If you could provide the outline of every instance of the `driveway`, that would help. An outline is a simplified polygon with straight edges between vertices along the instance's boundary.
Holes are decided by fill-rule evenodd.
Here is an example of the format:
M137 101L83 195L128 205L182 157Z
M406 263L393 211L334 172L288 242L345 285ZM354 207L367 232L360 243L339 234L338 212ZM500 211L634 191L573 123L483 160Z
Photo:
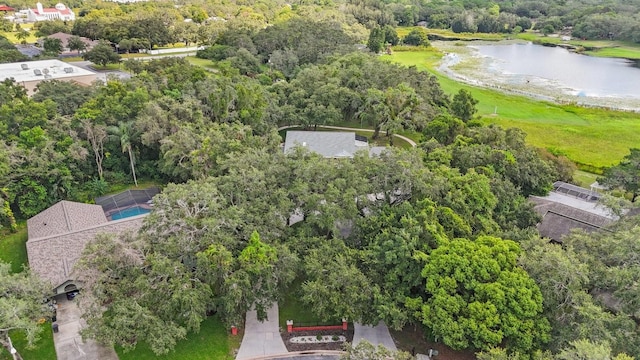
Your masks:
M74 300L70 301L63 295L56 298L58 304L56 325L58 323L59 331L53 334L55 347L58 360L119 360L113 348L104 346L99 344L93 340L88 340L83 342L79 332L86 323L80 317L81 312Z
M280 335L279 328L279 319L278 304L274 303L272 307L268 310L268 318L263 322L258 321L256 310L247 311L244 335L240 348L235 360L243 360L255 358L268 355L273 355L286 354L287 350Z
M375 326L365 326L354 322L354 332L353 345L356 346L360 341L365 340L374 345L374 346L378 346L380 344L384 346L388 349L393 351L397 351L397 348L393 340L390 335L389 331L386 325L382 322Z

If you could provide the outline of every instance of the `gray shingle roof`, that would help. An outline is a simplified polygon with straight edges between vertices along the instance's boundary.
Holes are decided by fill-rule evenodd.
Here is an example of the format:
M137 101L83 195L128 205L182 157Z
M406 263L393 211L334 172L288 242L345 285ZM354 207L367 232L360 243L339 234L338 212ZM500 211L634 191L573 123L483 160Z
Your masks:
M334 132L312 131L287 131L286 136L284 152L289 153L295 146L301 146L306 148L327 158L345 158L352 157L356 151L356 142L355 133L351 132Z
M616 220L595 213L587 211L583 209L556 202L552 199L533 196L529 199L535 204L534 209L543 219L538 225L538 229L541 236L559 241L573 229L581 229L588 232L597 231L602 229Z
M102 206L68 201L61 201L27 220L28 236L29 240L61 234L79 230L108 222Z
M43 279L50 282L52 286L56 287L68 280L73 267L87 244L99 233L111 233L116 234L128 230L137 231L141 226L144 215L137 216L115 221L108 221L103 210L102 206L68 201L61 201L31 218L27 220L28 238L26 246L30 268Z

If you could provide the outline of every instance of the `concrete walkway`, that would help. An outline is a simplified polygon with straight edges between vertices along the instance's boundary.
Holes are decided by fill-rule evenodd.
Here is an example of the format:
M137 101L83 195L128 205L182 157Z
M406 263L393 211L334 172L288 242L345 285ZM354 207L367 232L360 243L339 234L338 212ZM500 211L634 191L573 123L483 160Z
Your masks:
M83 341L79 333L85 323L80 317L81 312L74 300L69 302L64 295L56 298L58 304L56 325L58 323L59 331L53 334L55 347L58 360L118 360L118 357L113 348L104 346L92 340Z
M272 307L268 310L268 318L263 322L258 321L256 311L254 310L247 312L246 317L245 330L241 345L235 360L245 360L270 355L287 354L287 350L280 335L279 328L279 319L278 304L274 303Z
M397 348L393 340L390 335L389 331L386 325L382 322L375 326L365 326L354 322L354 331L353 346L356 346L360 341L365 340L374 345L374 346L378 346L380 344L384 346L388 349L393 351L397 351Z
M317 125L317 127L322 128L332 129L339 130L345 130L370 132L372 133L376 131L372 130L373 129L355 128L343 127L333 126ZM400 135L398 134L394 134L394 138L395 137L399 138L409 143L413 147L417 146L416 142L405 136ZM285 129L294 128L302 126L303 125L291 125L287 126L283 126L279 128L278 127L278 131L285 130Z

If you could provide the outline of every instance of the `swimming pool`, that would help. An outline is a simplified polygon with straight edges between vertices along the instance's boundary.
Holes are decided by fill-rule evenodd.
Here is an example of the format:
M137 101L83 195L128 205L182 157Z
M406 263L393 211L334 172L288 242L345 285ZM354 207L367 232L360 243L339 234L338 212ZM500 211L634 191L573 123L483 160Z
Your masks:
M110 216L112 221L139 215L148 213L152 210L138 206L134 206L136 207L133 207L118 211L114 213Z

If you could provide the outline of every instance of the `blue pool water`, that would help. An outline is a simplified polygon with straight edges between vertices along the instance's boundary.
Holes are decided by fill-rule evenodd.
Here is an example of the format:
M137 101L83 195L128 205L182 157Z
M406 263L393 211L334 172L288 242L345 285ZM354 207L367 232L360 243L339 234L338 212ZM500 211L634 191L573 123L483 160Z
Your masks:
M150 213L150 209L143 208L139 206L135 206L124 210L119 211L111 215L111 220L116 220L126 218L143 214Z

